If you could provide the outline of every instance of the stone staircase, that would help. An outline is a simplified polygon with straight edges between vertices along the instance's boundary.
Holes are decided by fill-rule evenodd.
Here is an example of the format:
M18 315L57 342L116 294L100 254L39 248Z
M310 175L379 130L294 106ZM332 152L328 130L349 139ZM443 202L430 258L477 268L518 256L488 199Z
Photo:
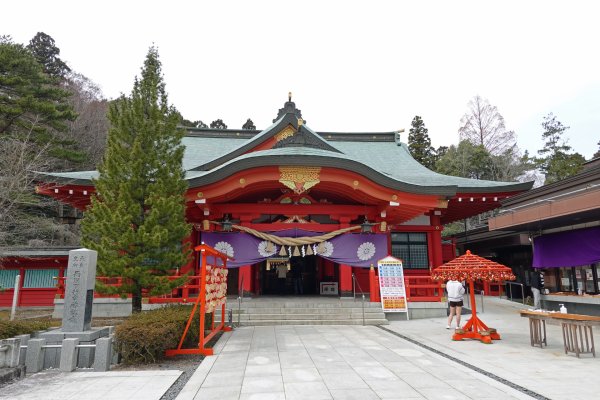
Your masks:
M354 299L326 298L319 296L306 297L302 296L292 297L268 297L262 296L258 298L244 298L240 306L237 299L228 299L227 310L232 310L233 324L245 326L288 325L363 325L363 319L362 302L358 296L355 302ZM379 303L371 303L367 300L364 304L364 325L381 325L389 323L384 314ZM220 313L216 313L216 321L220 320Z

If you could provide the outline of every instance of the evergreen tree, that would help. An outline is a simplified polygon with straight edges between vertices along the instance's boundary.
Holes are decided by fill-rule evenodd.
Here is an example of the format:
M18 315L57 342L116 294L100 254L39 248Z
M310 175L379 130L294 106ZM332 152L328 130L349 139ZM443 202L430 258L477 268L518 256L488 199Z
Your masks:
M49 146L52 153L58 156L67 151L63 147L68 144L61 141L57 134L67 129L67 121L74 120L76 116L68 102L70 93L56 85L43 71L42 67L36 60L22 45L13 43L6 39L0 43L0 136L5 136L17 137L29 134L33 136L36 142L42 146ZM67 158L69 154L62 154Z
M436 171L443 174L475 179L493 179L493 166L492 157L488 151L481 145L475 145L468 140L462 140L458 146L451 145L446 152L438 161L436 165Z
M538 167L542 170L545 175L545 184L556 182L578 173L582 168L585 158L577 152L573 154L569 153L572 149L567 143L563 136L565 132L569 127L564 125L550 112L544 119L542 126L544 130L542 137L545 142L543 148L537 152L541 156L536 159Z
M600 140L598 143L599 149L592 157L593 159L598 158L600 158Z
M246 122L243 124L242 129L251 130L256 130L256 127L253 122L249 117Z
M55 44L55 42L53 38L43 32L38 32L30 42L27 47L38 61L43 67L45 73L54 78L65 78L66 74L71 71L67 64L59 58L60 50Z
M185 221L185 195L187 187L182 166L184 148L181 143L185 130L177 128L179 116L175 109L168 104L157 48L150 47L141 72L141 81L136 78L130 98L123 96L111 104L109 114L110 127L107 150L99 169L99 178L95 181L96 192L82 222L83 244L99 252L98 263L99 275L111 277L124 277L122 287L110 287L97 284L99 291L124 295L131 294L134 312L141 311L142 290L146 289L150 295L163 294L182 284L185 278L169 281L168 274L188 262L190 250L186 245L182 246L183 240L189 235L191 228Z
M210 127L210 128L217 129L227 129L227 125L224 123L222 119L218 119L211 122Z
M408 146L412 156L424 166L430 169L434 169L435 156L433 147L431 145L431 141L428 135L428 130L420 116L415 116L411 124L412 126L409 131L408 140Z

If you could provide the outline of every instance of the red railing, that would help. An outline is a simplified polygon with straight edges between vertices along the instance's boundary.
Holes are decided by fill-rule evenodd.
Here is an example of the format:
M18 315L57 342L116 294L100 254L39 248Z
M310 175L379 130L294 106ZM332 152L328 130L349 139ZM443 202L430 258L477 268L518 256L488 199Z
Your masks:
M429 275L418 275L406 276L404 278L408 302L441 302L444 294L442 284L441 282L433 281Z
M188 276L187 282L183 285L173 289L171 293L159 296L147 296L147 291L143 289L142 294L147 298L149 303L190 303L196 301L198 291L201 286L200 283L200 276ZM120 287L123 282L123 278L119 277L97 277L96 279L107 286ZM56 277L57 283L57 294L59 297L64 299L65 291L65 285L66 277ZM108 295L99 293L95 291L93 296L96 298L119 298L119 295ZM168 279L173 280L181 278L181 276L169 276Z
M405 275L404 278L408 302L441 302L444 295L443 287L441 282L433 281L429 275ZM153 296L149 297L143 292L149 303L153 304L158 303L190 303L196 301L197 296L200 288L200 276L188 276L187 282L183 285L174 289L171 293L159 296ZM97 279L106 285L111 286L120 286L122 283L122 278L97 277ZM65 277L57 278L57 294L64 299L65 289ZM105 295L95 292L93 297L105 297L118 298L118 295ZM179 279L182 276L169 276L171 280ZM494 292L490 290L490 294Z

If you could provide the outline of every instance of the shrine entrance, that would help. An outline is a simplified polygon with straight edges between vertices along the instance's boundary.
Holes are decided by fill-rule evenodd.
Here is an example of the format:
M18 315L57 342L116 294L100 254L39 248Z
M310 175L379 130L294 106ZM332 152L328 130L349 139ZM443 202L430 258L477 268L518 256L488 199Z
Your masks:
M296 257L277 259L272 259L257 264L260 286L261 284L260 293L264 295L312 295L319 294L319 264L321 264L321 257L314 256Z

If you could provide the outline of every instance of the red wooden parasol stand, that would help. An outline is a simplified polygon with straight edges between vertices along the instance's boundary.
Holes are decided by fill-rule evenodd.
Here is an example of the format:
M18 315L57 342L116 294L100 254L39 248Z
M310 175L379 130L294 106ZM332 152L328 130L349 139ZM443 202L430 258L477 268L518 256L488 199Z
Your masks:
M495 328L489 328L477 317L473 283L476 279L488 282L510 280L514 280L515 277L510 268L503 265L473 254L468 249L466 254L436 268L432 272L432 280L453 280L462 281L466 280L469 284L470 297L470 301L472 309L472 316L462 328L455 331L452 338L454 340L461 340L465 338L476 339L488 344L492 343L492 340L499 340L500 336Z

